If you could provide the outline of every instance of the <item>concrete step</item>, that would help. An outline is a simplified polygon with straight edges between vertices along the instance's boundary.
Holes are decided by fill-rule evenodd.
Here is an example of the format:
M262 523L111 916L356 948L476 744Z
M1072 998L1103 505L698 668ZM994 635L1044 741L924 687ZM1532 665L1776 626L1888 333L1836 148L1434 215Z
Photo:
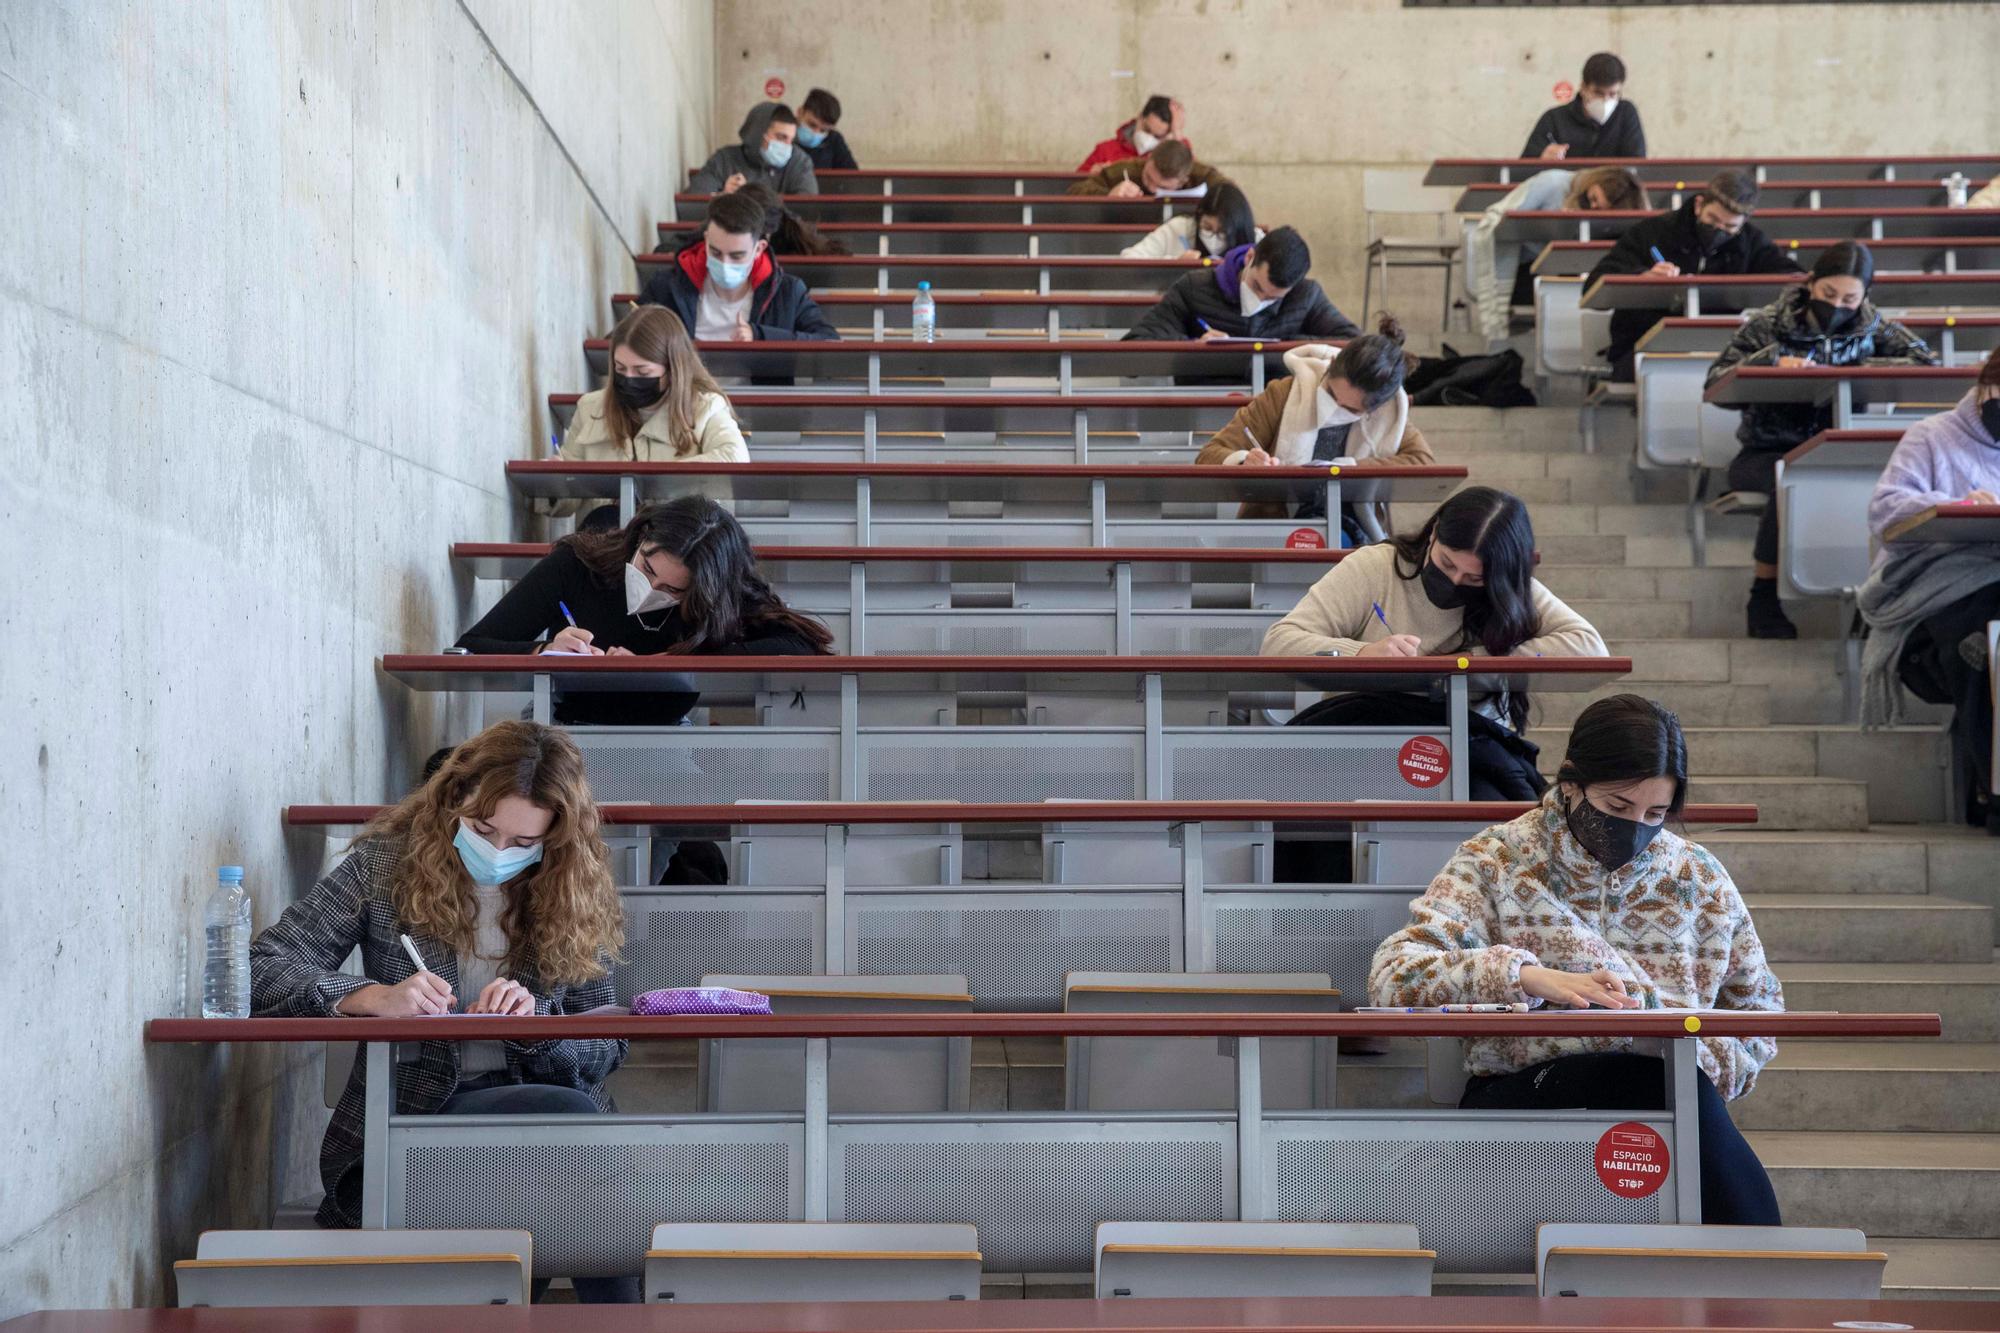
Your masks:
M1576 564L1556 561L1548 549L1549 538L1537 532L1542 554L1536 577L1567 603L1591 599L1670 599L1690 602L1692 636L1705 639L1742 640L1745 632L1745 607L1751 576L1747 565L1692 567L1657 567L1620 563L1596 562ZM1787 609L1804 639L1835 639L1845 630L1837 600L1791 603Z
M1588 534L1544 534L1537 533L1537 549L1543 561L1558 561L1570 565L1592 565L1621 566L1627 561L1627 542L1623 537ZM1405 520L1398 520L1398 531L1419 531L1430 515L1426 511L1405 527Z
M1962 1240L2000 1238L2000 1135L1761 1130L1745 1135L1772 1177L1785 1222L1790 1225L1859 1227L1870 1235Z
M1647 640L1683 638L1692 632L1691 604L1684 600L1583 599L1569 602L1572 609L1585 618L1606 640L1636 639Z
M1884 1273L1882 1297L1888 1299L2000 1300L2000 1241L1869 1236L1871 1246L1889 1256Z
M2000 907L1992 880L2000 873L2000 848L1975 830L1960 826L1877 824L1858 832L1781 832L1758 829L1706 830L1699 840L1720 859L1741 888L1765 894L1933 894Z
M1744 894L1769 961L1969 963L1990 962L1993 947L1991 907L1931 895L1825 894Z
M1933 964L1785 963L1774 968L1784 988L1787 1008L1804 1011L1827 1010L1846 1012L1935 1012L1941 1016L1946 1041L1957 1043L2000 1042L2000 963Z
M1740 1128L1883 1132L2000 1133L2000 1043L1925 1041L1865 1042L1790 1041L1780 1043L1778 1054L1762 1072L1750 1094L1731 1103L1731 1115Z
M1588 704L1616 694L1636 693L1655 700L1675 712L1684 726L1755 726L1771 722L1770 689L1765 685L1741 685L1732 683L1659 681L1648 679L1636 659L1634 675L1585 693L1539 693L1534 696L1535 711L1532 719L1534 726L1568 728Z
M1689 785L1689 800L1698 803L1754 803L1759 810L1758 826L1770 830L1859 831L1867 827L1869 820L1867 785L1861 782L1834 777L1759 777L1693 778Z

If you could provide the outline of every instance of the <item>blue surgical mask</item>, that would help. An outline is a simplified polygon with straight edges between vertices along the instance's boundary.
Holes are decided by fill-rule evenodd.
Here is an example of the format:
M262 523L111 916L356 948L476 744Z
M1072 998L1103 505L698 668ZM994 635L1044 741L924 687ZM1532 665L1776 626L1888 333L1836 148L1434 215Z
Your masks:
M496 848L461 818L453 843L467 871L475 883L490 885L505 883L542 859L543 849L540 844L503 850Z
M707 257L707 269L710 279L722 288L729 290L738 289L748 281L754 260L747 260L734 264L718 259L712 254Z
M762 150L762 160L769 166L775 169L784 167L789 161L793 152L791 142L775 141L766 142Z
M825 141L828 132L814 130L801 121L796 130L797 140L804 148L811 149L819 147Z

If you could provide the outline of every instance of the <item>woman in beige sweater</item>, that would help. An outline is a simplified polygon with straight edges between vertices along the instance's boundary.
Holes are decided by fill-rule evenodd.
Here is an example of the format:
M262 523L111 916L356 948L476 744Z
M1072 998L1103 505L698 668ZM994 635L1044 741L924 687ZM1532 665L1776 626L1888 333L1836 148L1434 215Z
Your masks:
M1598 632L1533 578L1534 537L1525 507L1517 497L1489 487L1470 487L1447 499L1417 534L1361 548L1332 567L1293 610L1268 631L1261 649L1265 656L1372 656L1405 657L1467 653L1495 656L1606 656L1607 648ZM1524 693L1475 698L1468 770L1472 800L1537 800L1547 786L1535 768L1536 748L1520 735L1529 709ZM1394 725L1444 723L1443 705L1419 696L1372 693L1334 697L1299 714L1291 725Z
M581 396L561 447L561 458L572 461L697 462L748 463L749 453L727 397L708 374L678 316L663 306L640 306L619 322L610 335L610 373L606 387ZM617 523L590 522L592 512L608 508L614 521L617 512L608 500L569 500L544 502L541 512L552 517L579 515L580 526L615 527ZM689 487L711 494L717 487Z
M1377 333L1360 336L1339 347L1316 343L1294 347L1283 356L1290 375L1274 380L1210 439L1197 456L1197 464L1246 467L1297 466L1344 461L1424 466L1435 461L1422 434L1410 423L1410 400L1402 385L1408 367L1402 328L1390 315L1382 316ZM1324 518L1324 488L1308 485L1295 503L1261 502L1243 504L1241 518ZM1386 511L1376 505L1366 514L1349 513L1370 533L1386 532Z

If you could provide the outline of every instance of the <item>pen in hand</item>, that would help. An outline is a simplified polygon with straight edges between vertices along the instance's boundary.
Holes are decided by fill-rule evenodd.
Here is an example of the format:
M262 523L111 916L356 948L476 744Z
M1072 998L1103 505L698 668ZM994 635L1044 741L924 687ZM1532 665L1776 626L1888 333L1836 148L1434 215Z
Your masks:
M1393 629L1386 620L1386 616L1380 604L1377 600L1376 602L1371 602L1371 609L1373 614L1382 625L1386 633L1394 634Z

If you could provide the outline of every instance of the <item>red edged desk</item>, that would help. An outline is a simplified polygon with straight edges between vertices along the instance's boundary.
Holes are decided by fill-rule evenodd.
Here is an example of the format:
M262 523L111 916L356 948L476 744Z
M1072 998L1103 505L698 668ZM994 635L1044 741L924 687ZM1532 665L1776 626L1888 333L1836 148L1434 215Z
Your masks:
M697 693L704 703L747 703L786 719L786 725L587 728L575 732L579 744L603 761L591 768L600 799L658 800L668 779L698 782L713 800L893 800L915 795L968 801L1262 796L1277 786L1303 799L1465 799L1468 703L1472 693L1589 692L1630 673L1629 658L1352 657L979 655L951 651L942 655L777 657L555 657L540 655L384 655L382 672L416 691L530 693L535 721L550 723L557 690ZM1444 700L1444 718L1432 725L1336 729L1218 725L1232 705L1299 708L1301 691L1417 691ZM1043 724L1032 727L950 725L965 698L993 707L1040 709ZM1449 772L1405 775L1412 743Z
M1070 395L1075 377L1219 381L1231 378L1254 393L1262 391L1268 376L1285 374L1282 355L1306 341L1225 340L1117 341L1098 339L1059 341L1044 335L1033 338L987 338L918 342L910 340L702 341L695 344L707 370L717 378L800 377L815 381L814 390L884 392L886 380L980 377L1053 378L1058 394ZM608 367L609 338L590 338L583 343L587 365L600 382ZM906 387L890 383L888 391L940 391L938 384ZM852 384L827 384L828 380L850 380Z
M870 395L847 392L755 390L730 394L730 401L748 427L754 448L765 433L818 435L831 431L861 432L864 461L873 461L879 432L921 432L1001 437L1017 433L1071 435L1078 463L1088 460L1088 437L1094 433L1176 434L1189 440L1217 432L1251 399L1241 392L1176 393L1095 391L1071 394L902 392ZM560 429L566 429L580 394L560 393L548 395L550 411Z
M1935 507L1890 529L1885 535L1888 541L1903 544L1948 542L1953 543L2000 543L2000 506L1985 504L1958 504Z
M2000 236L1976 237L1896 237L1868 242L1883 272L1949 272L2000 268ZM1530 269L1536 277L1581 277L1587 275L1613 246L1611 241L1554 240L1545 244ZM1822 251L1839 242L1835 239L1793 239L1780 246L1803 269L1809 269Z
M1949 207L1950 191L1941 180L1905 180L1801 179L1766 184L1761 192L1760 207L1782 209ZM1643 181L1655 208L1678 208L1684 199L1705 187L1705 179L1662 179L1655 176ZM1499 182L1477 182L1465 187L1455 205L1459 213L1482 212L1505 198L1517 185ZM1987 183L1984 178L1968 178L1968 192L1975 193Z
M907 305L920 281L930 281L935 296L951 293L1016 293L1087 292L1158 293L1189 272L1213 265L1203 260L1123 258L1114 254L1028 254L1023 251L986 254L872 254L781 257L785 270L806 282L816 295L830 289L905 293L902 304ZM658 252L633 259L642 285L659 269L675 262L675 254Z
M1948 407L1977 381L1978 368L1865 365L1850 367L1809 367L1735 366L1706 388L1704 401L1724 406L1740 406L1755 403L1803 403L1833 406L1833 430L1855 429L1855 407L1885 405L1910 410Z
M1759 156L1615 158L1568 157L1560 160L1503 158L1439 158L1432 163L1423 182L1431 186L1467 185L1478 182L1516 183L1549 168L1579 171L1601 166L1626 167L1643 176L1675 179L1675 185L1695 190L1721 169L1753 170L1759 182L1780 182L1805 179L1893 180L1912 177L1935 180L1957 172L1969 177L1988 177L2000 172L2000 155L1891 155L1877 156L1805 157L1763 157Z
M988 1264L1001 1271L1086 1271L1093 1225L1141 1210L1153 1220L1346 1218L1413 1222L1443 1271L1525 1271L1533 1266L1534 1228L1543 1221L1699 1221L1696 1041L1709 1037L1937 1038L1942 1027L1936 1014L1547 1011L1527 1014L1167 1013L891 1013L645 1018L609 1012L535 1017L181 1019L148 1022L149 1044L362 1042L365 1052L363 1226L529 1229L541 1274L592 1275L637 1272L652 1226L663 1221L932 1220L974 1223ZM827 1099L830 1039L1000 1036L1234 1038L1238 1092L1233 1112L831 1115ZM803 1113L456 1117L396 1113L392 1100L394 1044L461 1040L678 1039L804 1039ZM1634 1038L1665 1045L1661 1112L1406 1110L1283 1111L1264 1106L1261 1041L1268 1037L1475 1038L1518 1036ZM1614 1195L1599 1179L1595 1152L1608 1132L1636 1121L1657 1138L1663 1159L1657 1190ZM1064 1207L1049 1207L1050 1174L1063 1178Z
M639 503L684 494L726 492L730 499L787 505L787 518L746 517L746 525L800 544L931 545L946 522L958 539L992 545L1014 540L1037 546L1158 546L1179 543L1278 546L1315 530L1322 545L1339 546L1342 503L1440 502L1469 477L1465 466L1368 462L1285 467L1076 463L1064 464L754 461L750 463L579 461L554 458L507 463L509 484L519 493L536 499L617 498L621 522L629 520ZM1168 506L1185 505L1276 504L1285 510L1307 495L1325 505L1319 519L1244 519L1214 512L1203 518L1168 517ZM952 513L953 503L998 504L1002 511L986 519Z
M814 173L822 194L895 194L904 192L930 194L1049 194L1062 192L1089 174L1066 169L1006 167L956 168L914 166L885 168L817 169ZM690 182L698 169L689 168Z
M1514 1333L1832 1333L1842 1328L1910 1329L1918 1333L1992 1333L2000 1324L1994 1302L1909 1300L1839 1301L1711 1299L1634 1299L1434 1296L1405 1298L1263 1298L849 1302L576 1307L565 1305L481 1308L476 1326L492 1333L1439 1333L1444 1330ZM364 1333L437 1333L443 1312L436 1307L217 1309L43 1312L0 1323L5 1333Z
M1670 277L1641 274L1606 275L1587 285L1580 302L1584 309L1601 310L1630 309L1683 310L1687 316L1700 316L1702 301L1742 308L1755 308L1768 304L1787 288L1804 282L1806 274L1689 275ZM1951 274L1879 273L1870 289L1869 300L1880 310L1899 310L1917 307L1945 307L2000 308L2000 272L1963 272Z
M908 258L947 255L1047 257L1060 256L1114 256L1139 241L1158 224L1157 216L1141 222L1071 222L1056 220L1033 222L830 222L816 228L822 236L865 251L880 250L881 254ZM659 223L659 239L664 250L678 250L699 236L703 223ZM795 266L788 259L780 258L789 271ZM647 257L637 259L643 274Z
M1198 201L1192 198L1113 198L1107 195L1073 195L1065 193L860 193L783 195L786 208L823 228L838 223L861 222L896 223L1115 223L1144 226L1149 230L1177 213L1191 212ZM712 195L681 192L675 196L676 220L681 223L704 223Z
M1898 321L1937 350L1949 366L1966 354L1987 355L2000 346L2000 315L1912 314L1898 317ZM1635 345L1638 352L1648 354L1718 354L1726 348L1744 322L1742 315L1714 315L1710 316L1670 316L1661 320Z
M1992 237L2000 234L2000 209L1922 208L1831 208L1813 209L1761 209L1755 216L1755 224L1771 239L1781 245L1791 240L1854 239L1872 242L1891 237ZM1495 244L1536 244L1559 240L1587 241L1616 236L1630 225L1660 215L1654 210L1523 210L1506 213L1495 233Z
M1084 330L1094 342L1112 342L1115 333L1129 328L1160 299L1152 292L1084 290L1055 292L1005 291L982 292L934 291L939 332L949 340L974 330L999 339L1045 338L1053 341ZM913 291L819 290L812 294L824 313L846 332L879 341L889 339L908 340ZM614 322L636 308L639 299L636 293L619 293L610 298ZM1022 276L1017 269L997 275L1005 278ZM1178 261L1119 261L1114 262L1149 264ZM1037 281L1037 269L1026 274L1031 284ZM855 325L854 320L866 320L866 327Z
M1093 566L1106 570L1118 565L1167 567L1164 577L1183 581L1187 565L1242 569L1245 578L1262 578L1264 567L1297 567L1309 582L1350 553L1345 549L1321 547L1276 548L1220 547L1199 549L1134 547L1111 549L1083 547L954 546L855 546L758 545L755 553L759 569L777 586L799 571L810 573L822 567L860 565L874 567L905 565L949 568L949 578L971 583L1028 582L1039 567ZM516 580L553 548L546 542L456 542L450 547L450 558L478 579Z

